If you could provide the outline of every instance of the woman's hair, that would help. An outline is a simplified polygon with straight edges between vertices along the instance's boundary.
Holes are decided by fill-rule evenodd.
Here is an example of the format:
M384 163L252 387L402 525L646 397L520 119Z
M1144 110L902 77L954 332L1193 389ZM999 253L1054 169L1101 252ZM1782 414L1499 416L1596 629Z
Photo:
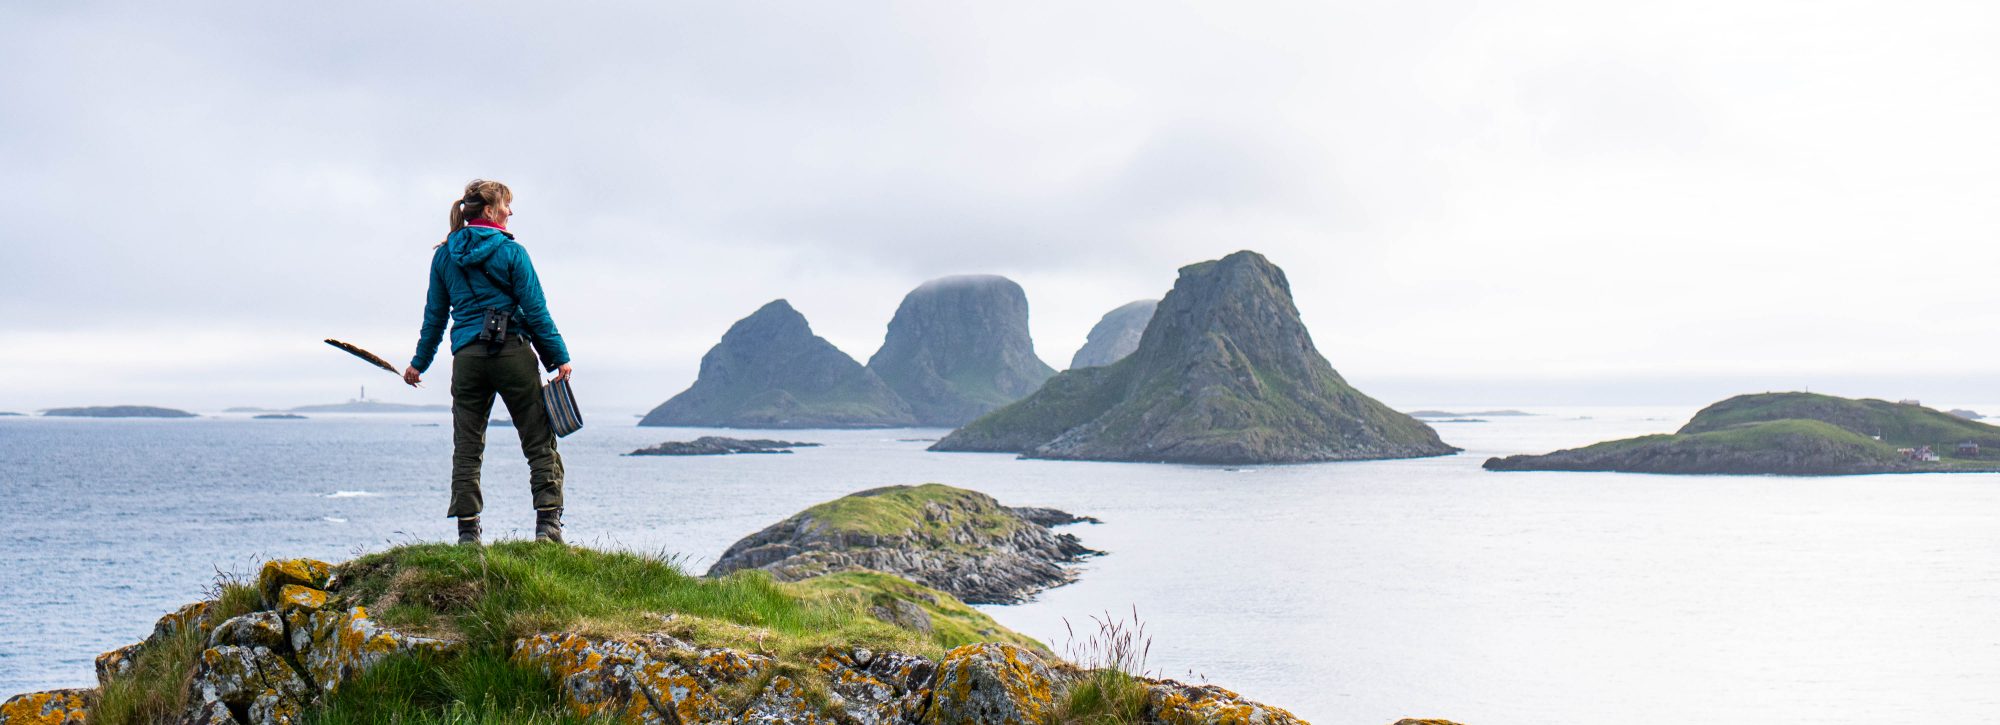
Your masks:
M452 204L450 212L450 233L455 233L465 226L467 220L482 216L488 206L511 201L511 190L502 182L490 180L475 179L467 184L461 198Z

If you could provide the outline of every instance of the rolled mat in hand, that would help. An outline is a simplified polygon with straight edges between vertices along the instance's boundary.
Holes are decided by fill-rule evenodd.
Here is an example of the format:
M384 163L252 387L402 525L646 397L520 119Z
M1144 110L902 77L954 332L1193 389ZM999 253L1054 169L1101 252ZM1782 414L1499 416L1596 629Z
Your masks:
M543 385L542 389L545 405L553 430L558 437L564 437L580 429L583 425L582 417L575 400L569 380L566 378Z

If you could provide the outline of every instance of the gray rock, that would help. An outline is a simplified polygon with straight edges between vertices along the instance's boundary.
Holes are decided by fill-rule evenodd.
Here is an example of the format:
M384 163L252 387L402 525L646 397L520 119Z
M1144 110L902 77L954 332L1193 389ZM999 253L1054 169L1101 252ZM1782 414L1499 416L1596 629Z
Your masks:
M1003 276L969 275L931 279L906 295L889 324L883 346L869 359L868 368L910 405L919 425L955 427L1031 393L1055 372L1035 354L1028 326L1028 303L1021 286Z
M1088 333L1086 342L1073 356L1069 369L1110 365L1126 357L1137 349L1141 338L1157 307L1159 300L1140 300L1125 304L1105 314Z

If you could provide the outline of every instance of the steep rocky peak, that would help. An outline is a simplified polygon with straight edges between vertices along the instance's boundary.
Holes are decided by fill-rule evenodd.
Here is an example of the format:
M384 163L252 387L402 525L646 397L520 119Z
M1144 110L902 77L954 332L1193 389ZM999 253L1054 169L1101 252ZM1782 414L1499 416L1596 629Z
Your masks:
M751 314L732 325L723 337L726 342L734 338L771 338L787 336L800 336L811 337L812 333L808 322L804 316L789 304L787 300L780 298L767 303Z
M1191 357L1240 356L1257 365L1274 364L1292 368L1316 359L1324 366L1293 302L1287 278L1282 270L1258 253L1246 249L1220 259L1184 266L1172 290L1161 300L1134 355L1149 364L1173 364Z

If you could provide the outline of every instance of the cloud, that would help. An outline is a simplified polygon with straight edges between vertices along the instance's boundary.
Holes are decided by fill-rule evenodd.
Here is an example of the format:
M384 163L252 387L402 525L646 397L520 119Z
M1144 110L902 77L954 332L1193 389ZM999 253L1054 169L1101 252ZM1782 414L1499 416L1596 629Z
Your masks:
M53 365L91 372L0 391L0 407L55 405L90 396L146 395L166 404L256 404L259 396L329 397L342 374L312 347L325 335L362 337L402 358L413 341L430 247L444 231L445 205L470 176L506 179L520 193L517 229L541 268L558 320L606 396L644 407L678 391L722 329L771 298L789 297L827 338L866 360L902 293L927 278L960 273L1006 273L1027 288L1042 357L1062 361L1106 309L1166 291L1177 266L1252 247L1286 267L1315 338L1349 377L1470 378L1804 371L1857 375L1991 370L2000 343L1965 331L1995 328L1987 271L1996 265L2000 90L1972 70L1995 65L1994 8L1936 1L1888 10L1805 2L1626 4L1544 1L1493 6L1462 1L1353 5L1016 4L974 7L903 3L546 6L523 3L200 9L119 3L0 7L0 64L25 70L0 77L0 337L39 356L0 370L14 380ZM229 371L225 382L192 390L144 383L158 366ZM146 362L109 352L144 339Z

